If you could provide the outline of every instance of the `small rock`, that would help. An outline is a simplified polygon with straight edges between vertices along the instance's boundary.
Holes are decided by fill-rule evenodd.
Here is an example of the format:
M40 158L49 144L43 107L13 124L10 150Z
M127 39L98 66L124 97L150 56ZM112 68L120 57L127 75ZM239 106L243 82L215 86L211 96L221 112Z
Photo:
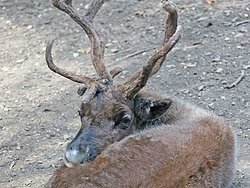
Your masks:
M239 21L239 17L234 17L232 20L232 22L236 22Z
M79 53L73 53L73 57L78 57L79 55Z
M219 74L223 72L223 69L222 68L218 68L216 71L216 73L220 73Z
M243 34L242 33L238 33L233 37L238 38L244 37L243 36Z
M31 128L27 126L27 127L24 128L25 131L30 131Z
M32 182L33 181L29 179L29 181L28 179L25 183L25 186L30 186L30 185Z
M54 133L49 133L49 135L47 136L51 137L55 137L57 135Z
M224 96L219 97L224 100L227 98Z
M214 103L211 103L207 106L211 109L214 109Z
M247 33L248 31L246 28L242 28L238 31L241 33Z
M11 20L7 20L5 23L8 25L12 25L12 24Z
M7 72L11 69L8 67L2 67L1 70L5 72Z
M208 17L200 17L200 19L199 17L197 21L200 22L208 19Z
M221 57L219 56L215 57L212 61L213 62L220 62L221 61Z
M198 91L203 91L203 90L205 87L206 86L202 85L198 87Z
M9 169L13 169L13 168L15 165L16 164L15 161L12 161L11 165L10 165Z
M3 109L5 112L9 112L10 110L10 109L6 107Z
M184 69L189 68L193 68L197 66L197 64L195 62L194 64L190 63L181 63L184 67Z
M29 30L33 28L33 26L32 25L28 25L27 28Z
M191 90L186 89L183 89L182 92L186 94L191 92L189 91Z
M113 45L114 44L110 42L108 43L104 46L109 47Z
M63 136L63 137L65 141L69 140L70 139L70 135L66 134Z
M4 103L0 103L0 109L2 109L6 106L5 105Z
M25 60L25 58L21 59L20 59L15 62L17 63L20 64L18 63L23 63Z
M225 16L228 16L226 17L230 16L231 12L230 10L225 10L227 11L224 11Z
M113 53L116 53L120 51L117 49L111 49L112 54Z
M42 111L45 112L49 112L53 110L46 108Z
M19 150L23 147L19 145L18 145L16 149Z
M90 4L86 4L84 7L84 9L88 10L87 9L89 8Z
M59 142L58 145L59 146L63 146L65 144L63 142Z
M129 71L125 70L123 70L122 74L127 75L129 74Z
M219 116L224 116L225 114L225 113L221 111L221 112L218 113Z

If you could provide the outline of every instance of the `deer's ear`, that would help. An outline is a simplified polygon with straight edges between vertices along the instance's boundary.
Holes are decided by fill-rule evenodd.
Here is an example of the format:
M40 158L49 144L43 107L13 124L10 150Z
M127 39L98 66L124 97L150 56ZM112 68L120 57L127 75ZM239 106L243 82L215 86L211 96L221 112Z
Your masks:
M151 97L144 97L141 95L140 95L135 98L135 115L140 119L143 121L149 121L157 118L166 112L171 105L172 101L172 100L167 98L159 99L155 99Z
M152 119L156 118L160 116L166 112L169 108L171 106L172 100L170 99L164 99L160 100L152 101L151 104L149 114L149 118Z

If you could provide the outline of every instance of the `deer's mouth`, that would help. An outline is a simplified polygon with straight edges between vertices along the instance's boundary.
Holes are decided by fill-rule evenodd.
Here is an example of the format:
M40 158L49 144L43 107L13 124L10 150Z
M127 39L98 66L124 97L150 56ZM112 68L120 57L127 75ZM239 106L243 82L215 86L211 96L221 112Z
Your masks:
M70 142L66 148L64 156L64 159L66 166L70 167L75 166L86 163L93 160L97 155L97 148L94 139L93 131L89 128L88 127L84 129L80 129L78 133L74 139Z
M91 148L87 146L85 150L85 151L80 150L72 149L67 148L65 152L64 159L65 165L68 167L72 167L77 166L81 164L84 164L91 161L95 159L96 155L96 152Z
M85 152L80 150L73 149L69 149L67 148L65 153L64 158L66 166L71 167L76 166L80 164L87 163L85 162L89 161L89 155L90 157L89 151L89 147L87 147Z

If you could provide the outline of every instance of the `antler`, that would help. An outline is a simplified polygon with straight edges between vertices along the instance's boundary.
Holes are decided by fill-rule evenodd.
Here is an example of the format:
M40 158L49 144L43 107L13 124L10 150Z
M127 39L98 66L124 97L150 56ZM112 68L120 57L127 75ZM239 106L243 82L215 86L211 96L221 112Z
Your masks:
M55 7L69 15L72 19L82 27L86 33L90 41L91 45L91 59L94 67L98 75L103 79L110 81L112 80L113 75L110 74L106 67L104 63L104 58L105 46L103 41L98 32L94 29L93 24L93 20L95 16L101 7L105 0L93 0L88 9L84 17L81 17L73 7L72 4L72 0L52 0L52 2ZM53 62L51 54L52 46L53 42L51 42L47 45L46 54L46 60L48 65L51 70L73 81L83 83L89 86L94 80L90 78L85 76L81 76L71 73L60 68L56 66Z
M166 0L162 0L162 6L164 10L168 12L168 17L166 23L165 36L164 40L162 44L155 52L144 67L133 75L122 85L122 89L126 98L132 99L146 84L149 78L158 72L162 65L165 60L166 56L172 49L178 41L180 38L180 31L181 27L177 27L177 22L178 16L176 8L174 4L170 1Z
M50 42L49 42L47 46L45 56L48 67L54 72L59 74L75 82L82 83L84 83L87 87L91 87L89 86L96 81L93 79L82 75L78 75L74 73L67 71L61 68L56 66L53 62L53 59L51 54L52 48L54 41L54 40Z

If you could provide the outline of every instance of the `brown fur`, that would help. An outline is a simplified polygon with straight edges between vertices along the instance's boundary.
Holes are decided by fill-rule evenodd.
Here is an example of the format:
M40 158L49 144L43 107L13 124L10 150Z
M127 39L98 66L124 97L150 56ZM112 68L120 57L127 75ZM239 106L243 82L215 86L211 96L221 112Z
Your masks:
M69 72L55 65L52 58L52 49L53 41L48 43L45 55L48 67L54 72L76 82L85 84L77 92L83 97L79 113L82 125L77 135L68 145L65 152L65 164L73 168L62 168L55 172L46 187L66 188L71 187L83 187L90 188L95 187L118 188L136 187L147 188L210 187L224 187L230 185L235 171L234 136L229 126L216 116L196 107L176 99L163 98L146 93L140 92L150 78L159 71L167 55L180 39L180 29L177 25L178 16L176 7L171 1L162 0L161 4L167 15L164 40L144 66L130 77L125 83L114 85L113 78L122 70L115 68L109 72L104 63L105 46L93 23L94 18L103 4L105 0L92 0L84 16L80 15L74 7L71 0L51 0L54 6L67 14L77 23L81 26L86 33L91 43L91 57L92 63L99 77L94 78ZM84 167L79 165L84 163Z
M175 99L173 99L172 105L166 113L161 117L164 125L152 128L127 137L119 142L113 144L105 151L95 159L92 163L74 168L62 168L57 171L47 185L47 187L84 187L88 188L95 187L105 187L109 188L124 187L158 188L207 187L227 187L232 181L235 170L235 142L234 135L230 127L218 117L203 110ZM171 118L171 123L166 122Z

